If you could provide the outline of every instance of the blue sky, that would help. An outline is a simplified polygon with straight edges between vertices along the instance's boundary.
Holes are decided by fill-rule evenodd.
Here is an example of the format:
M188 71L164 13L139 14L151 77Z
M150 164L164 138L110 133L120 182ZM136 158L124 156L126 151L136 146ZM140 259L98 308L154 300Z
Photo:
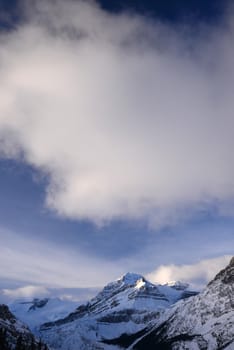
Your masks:
M102 9L98 4L78 1L63 3L38 2L38 7L23 6L18 3L1 1L2 14L1 56L0 119L0 226L1 248L0 289L36 285L52 288L98 287L130 270L150 276L154 280L163 281L161 267L168 266L164 276L207 282L202 269L222 268L233 253L234 239L233 181L234 163L232 151L234 121L232 115L233 100L231 93L234 80L232 69L233 52L231 42L233 34L228 25L233 12L226 10L226 2L213 1L189 2L138 2L125 1L124 10L122 1L102 2ZM186 275L184 266L190 266L194 274Z

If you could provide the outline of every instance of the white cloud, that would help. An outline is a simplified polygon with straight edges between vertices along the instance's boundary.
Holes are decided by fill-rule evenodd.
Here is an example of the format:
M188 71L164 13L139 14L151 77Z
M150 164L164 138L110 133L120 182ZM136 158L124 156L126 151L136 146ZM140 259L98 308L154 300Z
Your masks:
M83 302L88 300L95 296L100 290L100 288L47 288L41 285L23 285L22 287L14 288L10 288L0 289L0 302L9 303L17 299L21 299L44 298L46 297L51 298L58 298L62 300L65 300L77 302Z
M0 39L0 135L2 153L15 157L24 154L24 160L49 175L49 182L46 201L47 206L59 214L72 218L87 218L99 223L121 217L147 219L151 224L172 223L187 216L185 208L204 210L212 201L223 214L233 215L234 177L233 137L234 123L233 113L234 105L233 93L234 80L233 63L234 53L232 28L222 29L204 29L206 39L196 39L192 51L184 33L136 16L125 14L119 15L107 14L92 2L76 1L35 1L33 6L27 9L28 21L9 34L2 33Z
M159 266L156 270L147 275L146 277L153 282L156 283L164 284L171 281L176 281L189 282L191 286L197 289L204 287L207 283L213 279L216 274L228 264L232 256L228 255L210 259L202 260L194 264L180 265L176 265L172 264Z
M49 294L49 292L45 287L41 286L37 286L29 285L27 286L26 286L14 289L3 289L2 292L4 296L15 299L18 298L25 298L29 297L31 298L40 296L41 297L48 296Z

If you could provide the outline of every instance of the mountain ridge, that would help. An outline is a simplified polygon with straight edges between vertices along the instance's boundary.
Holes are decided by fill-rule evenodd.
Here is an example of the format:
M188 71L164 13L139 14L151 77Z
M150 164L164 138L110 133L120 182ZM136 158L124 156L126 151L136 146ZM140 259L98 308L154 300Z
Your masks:
M40 333L43 339L49 343L52 347L60 349L75 349L71 344L76 342L80 349L94 349L98 346L103 346L105 341L105 348L108 348L108 341L114 338L122 335L126 330L130 335L136 331L140 332L147 327L152 322L159 318L163 310L167 308L178 300L196 294L197 292L187 291L187 285L177 289L172 286L162 285L156 285L148 281L141 275L133 273L127 273L115 281L107 284L95 297L85 304L80 306L73 312L63 319L43 324L40 328ZM74 332L73 340L69 339ZM77 334L82 334L82 338Z
M128 349L141 350L145 349L149 350L157 348L168 350L193 349L209 350L234 349L234 256L227 267L220 271L207 286L204 291L190 299L178 302L168 310L166 310L160 322L144 336L143 336Z
M27 326L15 317L10 311L7 305L3 304L0 304L0 349L3 350L44 350L48 350L47 346L40 341L36 339Z

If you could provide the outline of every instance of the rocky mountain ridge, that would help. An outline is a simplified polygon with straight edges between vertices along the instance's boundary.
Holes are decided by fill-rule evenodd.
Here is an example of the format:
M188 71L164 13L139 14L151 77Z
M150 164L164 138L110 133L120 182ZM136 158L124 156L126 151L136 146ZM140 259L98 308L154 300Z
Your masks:
M48 350L47 346L40 341L35 339L34 335L31 332L28 327L16 318L9 310L8 306L1 304L0 307L0 349L3 350Z
M232 258L229 265L217 274L213 280L209 283L203 292L187 300L180 301L164 312L159 323L140 337L136 337L129 349L141 350L145 349L179 350L185 349L198 350L209 350L234 349L234 258Z

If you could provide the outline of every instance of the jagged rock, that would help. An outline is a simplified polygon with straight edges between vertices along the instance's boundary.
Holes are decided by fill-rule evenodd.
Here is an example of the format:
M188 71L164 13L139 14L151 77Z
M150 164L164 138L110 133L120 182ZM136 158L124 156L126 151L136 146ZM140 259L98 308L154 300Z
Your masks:
M229 284L233 284L234 282L234 257L233 257L230 262L228 266L225 269L221 270L209 284L210 285L216 281L217 280L219 280L223 282L224 283Z

